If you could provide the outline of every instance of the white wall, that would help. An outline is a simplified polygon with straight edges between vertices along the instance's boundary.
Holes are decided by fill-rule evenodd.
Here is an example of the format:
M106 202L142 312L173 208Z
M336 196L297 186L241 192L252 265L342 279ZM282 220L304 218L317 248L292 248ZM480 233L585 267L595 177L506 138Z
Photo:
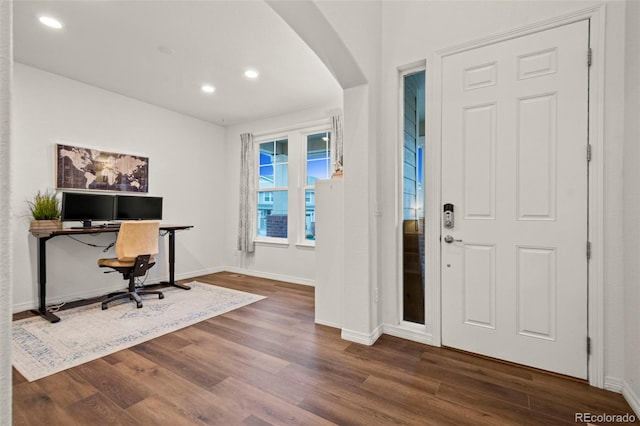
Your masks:
M623 393L638 414L640 414L640 314L640 248L640 159L640 103L640 24L640 1L626 1L626 57L625 90L624 182L624 274L625 290L624 294L625 330L625 369Z
M224 234L225 176L224 128L21 64L15 64L13 116L12 170L13 258L14 283L13 311L20 311L37 306L36 239L28 233L29 220L26 202L39 190L54 188L54 144L60 143L149 156L149 195L164 196L164 223L195 225L194 229L176 233L176 278L184 278L214 271L223 264L223 249L220 242ZM116 274L104 274L96 265L97 258L114 256L113 248L105 254L101 249L84 246L66 237L55 237L47 243L48 302L100 295L111 289L124 287L126 283ZM148 282L168 277L166 237L156 265L151 271ZM105 245L115 240L115 233L96 237L83 236L78 239L100 245Z
M11 339L12 321L11 301L12 297L12 253L10 199L10 171L12 167L10 162L11 140L11 132L12 72L13 67L12 46L12 1L2 1L0 5L0 342L7 342ZM0 424L11 424L12 418L12 386L11 345L4 343L0 349Z
M430 78L430 61L434 52L458 44L583 9L600 3L587 1L514 1L508 2L472 1L466 2L428 1L424 2L383 2L382 80L382 112L383 122L381 143L381 200L383 213L381 242L383 322L393 324L397 322L398 291L397 258L397 219L395 213L398 208L397 182L398 96L398 67L427 59L427 79ZM605 206L622 205L622 146L624 83L624 51L618 47L624 45L624 2L608 2L606 10L605 129ZM623 336L624 322L621 314L623 306L622 267L622 209L607 209L605 236L605 334L606 338L605 375L616 381L623 377Z
M226 191L226 202L223 207L227 220L222 245L224 253L224 265L227 270L247 273L258 276L314 286L315 278L315 259L314 248L295 245L299 238L299 226L290 226L288 230L289 245L277 245L266 243L256 243L254 254L244 254L236 250L239 200L240 152L240 134L248 132L255 134L293 128L299 125L325 120L340 110L342 99L336 99L335 104L322 108L305 110L290 114L228 127L226 131L225 165L226 169L224 180ZM301 158L301 146L294 146L290 141L289 152L290 162ZM290 165L289 178L294 181L299 180L294 167ZM289 204L301 202L296 194L289 192ZM289 224L296 223L297 218L290 218Z
M324 14L353 56L367 80L367 84L345 88L344 97L344 221L345 261L343 300L343 338L366 344L373 344L381 332L379 295L380 251L378 235L380 227L378 211L379 200L380 160L381 128L382 128L380 94L380 51L382 36L382 2L366 1L352 1L330 2L318 1L316 6Z

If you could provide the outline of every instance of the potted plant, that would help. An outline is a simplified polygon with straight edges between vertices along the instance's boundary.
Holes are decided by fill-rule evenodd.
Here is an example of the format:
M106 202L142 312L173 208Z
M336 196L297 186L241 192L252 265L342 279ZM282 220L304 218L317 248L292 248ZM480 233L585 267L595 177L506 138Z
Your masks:
M49 236L51 232L62 228L60 217L60 206L55 192L47 191L43 193L39 191L32 200L27 202L29 207L32 218L30 226L30 232L37 237L42 236Z

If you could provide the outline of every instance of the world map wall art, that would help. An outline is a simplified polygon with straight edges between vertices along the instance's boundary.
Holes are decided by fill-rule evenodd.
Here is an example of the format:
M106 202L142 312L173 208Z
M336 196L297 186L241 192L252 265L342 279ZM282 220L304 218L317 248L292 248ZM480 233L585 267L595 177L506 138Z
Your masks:
M127 154L116 153L87 148L56 144L56 188L64 189L103 190L125 192L148 192L149 158Z

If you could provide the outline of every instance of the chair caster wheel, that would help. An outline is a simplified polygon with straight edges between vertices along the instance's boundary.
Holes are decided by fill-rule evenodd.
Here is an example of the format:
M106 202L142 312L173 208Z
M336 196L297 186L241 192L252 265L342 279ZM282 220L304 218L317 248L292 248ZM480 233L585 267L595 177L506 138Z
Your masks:
M107 309L107 305L104 305L104 303L101 307L102 310L106 310Z
M164 299L164 294L159 294L159 299Z
M142 303L137 303L137 307L138 309L143 307Z

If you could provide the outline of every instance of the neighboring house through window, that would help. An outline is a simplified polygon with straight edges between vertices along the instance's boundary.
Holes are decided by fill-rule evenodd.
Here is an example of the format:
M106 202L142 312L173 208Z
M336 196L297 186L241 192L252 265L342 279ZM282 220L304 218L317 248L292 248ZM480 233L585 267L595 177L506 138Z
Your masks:
M327 179L331 177L330 143L330 125L328 120L326 124L302 127L282 132L277 135L268 135L256 138L258 158L257 212L257 230L256 241L288 243L290 238L303 245L314 245L315 237L315 214L316 210L315 193L315 180L320 179Z

